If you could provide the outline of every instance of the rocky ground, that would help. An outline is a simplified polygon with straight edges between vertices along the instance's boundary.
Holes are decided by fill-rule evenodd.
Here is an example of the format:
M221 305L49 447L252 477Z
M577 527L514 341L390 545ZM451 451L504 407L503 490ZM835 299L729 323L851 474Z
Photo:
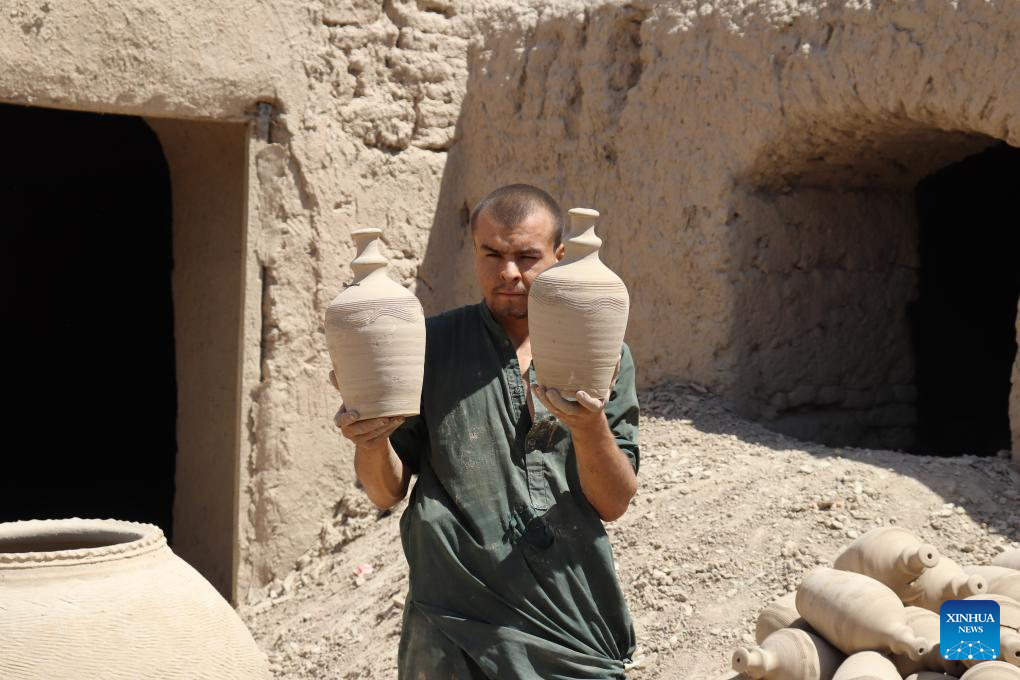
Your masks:
M752 642L757 610L779 595L794 589L807 569L830 562L840 548L870 528L890 524L907 527L961 564L982 564L1004 549L1020 547L1020 477L1005 458L933 458L888 451L831 448L790 439L730 414L719 401L694 386L666 385L641 393L642 410L640 489L627 515L608 526L620 576L634 617L639 647L629 675L633 680L730 678L729 659L733 646ZM322 527L319 545L301 558L293 571L240 610L279 678L395 678L396 652L407 573L397 533L401 507L380 516L359 491L339 500L333 518Z

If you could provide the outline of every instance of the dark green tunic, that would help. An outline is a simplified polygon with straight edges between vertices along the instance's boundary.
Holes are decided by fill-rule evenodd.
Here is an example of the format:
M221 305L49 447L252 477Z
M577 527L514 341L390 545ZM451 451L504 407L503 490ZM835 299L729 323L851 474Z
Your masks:
M410 590L406 603L399 652L400 679L432 680L452 678L545 679L620 678L635 645L632 622L615 573L610 546L600 518L582 492L570 433L534 398L535 418L530 415L515 349L483 302L427 319L427 346L421 415L408 419L389 439L399 456L418 476L401 521L401 538L410 569ZM635 392L633 359L624 345L618 379L605 412L617 443L638 470L638 405ZM530 382L535 382L533 365L529 369Z

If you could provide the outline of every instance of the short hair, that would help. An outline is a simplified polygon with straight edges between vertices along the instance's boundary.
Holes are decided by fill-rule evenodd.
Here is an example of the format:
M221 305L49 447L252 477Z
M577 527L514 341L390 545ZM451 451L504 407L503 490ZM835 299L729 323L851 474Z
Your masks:
M554 247L558 247L562 241L565 224L562 210L557 202L546 192L529 184L513 184L498 188L479 201L470 214L469 223L471 234L475 233L478 217L486 211L497 221L507 228L515 227L539 209L546 211L554 220Z

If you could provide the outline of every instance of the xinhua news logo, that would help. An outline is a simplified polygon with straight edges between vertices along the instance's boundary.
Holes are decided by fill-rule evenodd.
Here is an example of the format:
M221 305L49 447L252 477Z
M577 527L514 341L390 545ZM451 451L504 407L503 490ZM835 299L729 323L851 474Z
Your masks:
M999 604L992 600L969 600L947 600L940 606L940 652L943 658L950 660L995 660L1000 654L1000 611Z

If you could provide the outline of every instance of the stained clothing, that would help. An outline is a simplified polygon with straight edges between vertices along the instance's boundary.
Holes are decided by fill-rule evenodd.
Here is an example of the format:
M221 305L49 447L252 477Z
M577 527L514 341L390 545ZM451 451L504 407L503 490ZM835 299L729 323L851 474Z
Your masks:
M570 432L535 398L532 419L515 349L483 301L429 318L421 415L407 419L389 438L400 459L418 476L400 524L403 548L410 567L410 588L405 608L398 663L400 680L465 678L566 680L624 678L624 664L636 647L632 621L615 573L609 542L599 516L582 492ZM632 356L624 345L618 378L605 411L618 445L638 471L638 413ZM535 383L533 363L528 372L530 383Z

